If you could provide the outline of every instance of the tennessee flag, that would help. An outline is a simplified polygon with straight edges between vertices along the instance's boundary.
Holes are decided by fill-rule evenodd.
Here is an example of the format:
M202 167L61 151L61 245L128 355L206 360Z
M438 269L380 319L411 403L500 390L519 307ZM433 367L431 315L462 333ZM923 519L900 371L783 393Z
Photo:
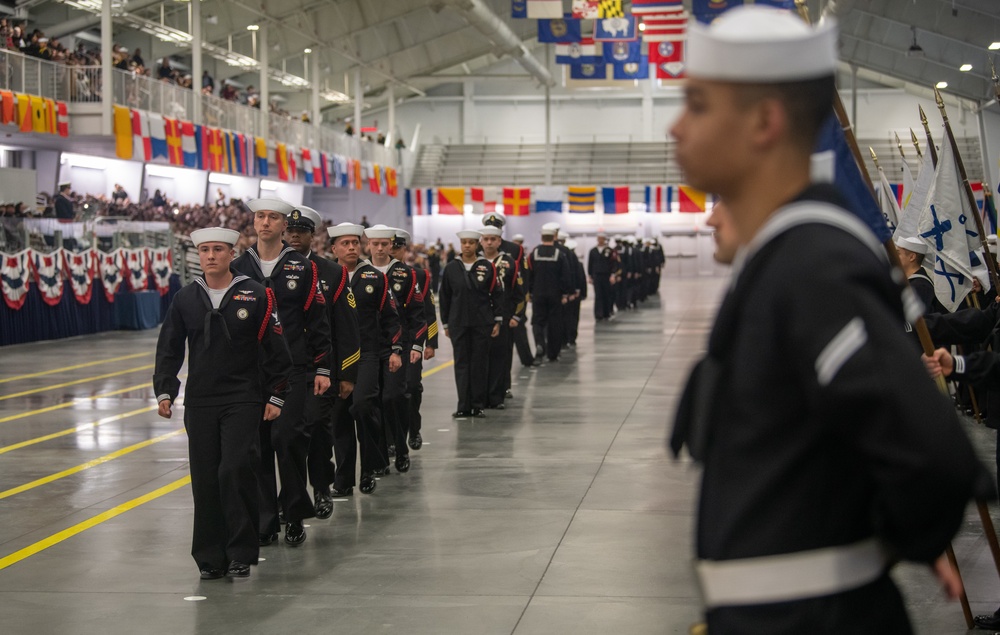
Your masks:
M33 132L42 133L48 132L48 123L46 115L45 102L43 98L36 96L31 96L30 99L32 114L32 126Z
M461 215L463 212L465 196L465 188L438 188L438 214L445 215Z
M681 185L678 188L679 212L684 213L704 213L706 210L706 201L707 197L706 193L688 186Z
M131 159L133 155L132 122L131 112L129 108L115 105L113 115L116 155L119 159Z
M278 169L278 178L283 181L289 181L289 167L287 147L284 143L278 143L276 153L276 162Z
M257 161L257 176L268 176L268 171L267 144L265 139L260 137L255 137L255 154Z
M181 131L181 123L178 119L165 118L164 123L168 154L168 160L171 165L180 166L184 164L182 148Z
M509 216L526 216L529 214L530 200L530 188L503 188L503 204L505 214Z

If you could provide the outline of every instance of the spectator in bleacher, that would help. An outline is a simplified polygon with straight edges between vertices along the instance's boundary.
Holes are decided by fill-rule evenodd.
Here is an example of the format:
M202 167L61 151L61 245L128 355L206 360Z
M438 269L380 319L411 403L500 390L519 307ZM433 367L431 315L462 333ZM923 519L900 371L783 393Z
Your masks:
M73 203L70 197L71 193L71 184L67 182L59 183L59 192L55 198L55 211L57 219L67 220L71 220L75 218L75 213Z
M366 215L363 215L359 225L361 225L366 229L370 228L370 223L369 223Z
M237 101L238 97L238 93L234 85L226 80L223 81L219 97L228 101Z
M161 208L165 207L169 205L167 198L163 195L159 189L156 189L153 196L152 201L153 206L157 208Z
M129 204L129 198L127 193L121 184L115 184L112 196L112 203L116 206L123 208Z
M201 82L203 93L205 93L205 89L208 89L207 94L214 94L215 84L214 78L210 75L207 69L203 71Z
M446 254L446 262L449 263L456 259L456 252L454 247L452 243L448 243L448 248Z
M158 77L160 80L173 81L174 77L174 72L170 64L168 57L164 56L158 69Z
M141 55L141 49L136 48L133 53L130 60L131 64L138 69L143 69L145 66L144 61Z
M215 204L216 208L221 208L226 205L226 201L225 194L221 188L217 188L217 198Z

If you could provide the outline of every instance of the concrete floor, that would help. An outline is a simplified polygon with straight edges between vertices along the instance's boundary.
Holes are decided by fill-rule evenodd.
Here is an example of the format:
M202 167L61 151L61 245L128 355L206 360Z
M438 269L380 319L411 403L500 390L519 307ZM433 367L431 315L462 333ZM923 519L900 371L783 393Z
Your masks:
M687 369L701 350L725 281L718 278L665 280L661 300L595 329L587 303L577 351L565 353L563 362L516 374L512 407L482 420L454 421L455 391L451 369L432 370L450 360L450 350L442 350L425 381L423 450L411 453L413 470L383 477L376 493L337 501L332 519L310 521L307 543L296 549L278 543L262 550L263 560L250 579L201 582L189 552L192 511L181 417L158 419L149 382L156 332L120 333L4 348L0 360L0 632L17 634L260 633L313 632L419 634L686 633L699 616L699 602L690 570L692 515L697 475L691 464L668 460L664 440ZM966 633L959 605L942 601L929 572L907 565L896 569L920 634ZM955 545L976 614L994 610L1000 599L1000 584L973 509ZM969 426L985 460L992 461L993 433Z

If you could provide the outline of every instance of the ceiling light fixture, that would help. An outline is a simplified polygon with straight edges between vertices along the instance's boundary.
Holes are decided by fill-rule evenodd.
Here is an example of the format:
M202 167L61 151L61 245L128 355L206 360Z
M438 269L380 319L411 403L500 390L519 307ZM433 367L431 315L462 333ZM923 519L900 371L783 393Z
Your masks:
M924 51L917 42L917 32L916 27L911 27L912 35L912 41L911 45L907 51L906 54L907 57L924 57Z
M972 64L967 63L962 65L959 68L960 71L965 72L971 71L973 67Z
M1000 42L992 42L988 47L989 50L1000 50Z
M937 89L944 89L948 87L948 83L945 81L940 81L935 85Z
M256 24L251 24L245 28L249 31L258 31L260 27Z

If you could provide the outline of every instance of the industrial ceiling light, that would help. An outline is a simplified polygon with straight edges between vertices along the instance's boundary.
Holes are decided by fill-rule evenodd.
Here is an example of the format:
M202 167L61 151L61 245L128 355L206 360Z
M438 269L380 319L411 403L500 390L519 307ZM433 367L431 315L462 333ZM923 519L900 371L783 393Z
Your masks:
M906 53L907 57L924 57L924 51L917 42L916 27L911 27L912 35L912 41L911 45Z
M945 81L940 81L935 85L937 89L944 89L948 87L948 83Z
M249 31L258 31L260 27L256 24L250 24L245 28Z
M963 72L967 72L971 71L973 67L972 64L965 63L967 64L960 65L959 70Z

